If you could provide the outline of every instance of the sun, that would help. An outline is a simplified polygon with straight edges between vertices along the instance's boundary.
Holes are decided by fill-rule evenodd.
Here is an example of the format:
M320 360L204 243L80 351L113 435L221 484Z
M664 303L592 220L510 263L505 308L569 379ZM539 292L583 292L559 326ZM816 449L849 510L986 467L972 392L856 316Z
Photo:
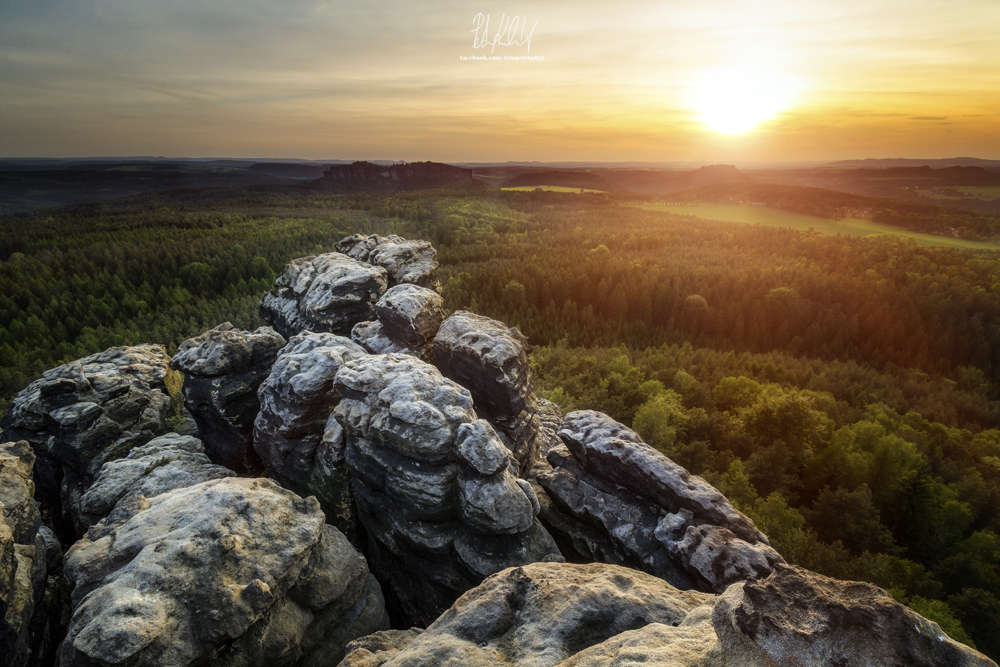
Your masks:
M702 72L694 83L689 107L697 114L700 121L713 131L726 134L741 134L750 131L794 104L796 85L792 77L774 72L743 68L724 68Z

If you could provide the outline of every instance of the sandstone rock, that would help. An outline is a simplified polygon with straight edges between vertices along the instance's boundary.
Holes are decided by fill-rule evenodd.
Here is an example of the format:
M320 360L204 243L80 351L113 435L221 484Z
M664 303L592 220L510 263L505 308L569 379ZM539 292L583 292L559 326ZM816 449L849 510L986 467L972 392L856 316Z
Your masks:
M410 284L401 284L389 289L376 304L376 313L385 333L389 338L399 341L412 348L421 348L433 339L445 317L442 297L432 290Z
M424 631L418 628L412 628L408 630L389 630L377 632L367 636L359 638L349 643L346 648L346 655L339 667L381 667Z
M534 518L539 506L530 485L520 483L511 472L512 460L490 425L476 416L470 392L442 376L435 367L404 355L373 355L347 362L336 374L336 388L342 398L334 413L347 435L346 459L361 522L367 530L369 554L374 574L385 584L391 613L403 624L425 624L433 620L459 596L487 576L506 567L547 559L562 559L552 541Z
M442 323L434 339L434 363L446 377L455 381L471 392L478 410L498 430L513 453L522 470L528 470L537 457L539 423L537 415L537 401L533 388L533 372L529 363L527 339L515 328L509 328L500 322L464 311L457 311Z
M347 336L356 323L374 319L374 304L388 288L388 275L385 269L359 261L338 252L295 259L286 266L272 289L263 297L259 307L260 316L286 339L305 331L326 332Z
M431 348L413 349L401 342L387 336L380 321L362 322L355 325L351 332L351 339L372 354L402 354L426 360Z
M582 411L567 414L559 433L566 446L552 446L546 457L553 470L537 475L537 481L550 498L541 500L541 518L567 556L634 567L660 577L678 587L721 592L734 582L769 575L773 564L784 562L748 518L734 509L722 494L642 441L637 434L600 412Z
M66 555L66 574L73 583L73 614L66 637L59 649L60 664L189 665L207 663L226 666L328 664L338 661L348 640L388 627L378 585L368 573L364 560L335 528L326 525L316 499L303 499L265 479L225 478L180 488L147 499L140 495L122 500L109 517L93 527Z
M504 664L522 667L547 667L564 664L565 660L624 632L654 624L673 625L682 622L690 611L711 602L714 596L677 590L655 577L624 568L601 564L580 565L537 563L520 567L510 568L492 576L457 600L454 605L422 633L384 664L388 667L499 667Z
M0 519L10 528L14 542L18 544L34 544L34 539L41 525L41 518L34 496L35 487L32 477L33 468L36 459L27 440L15 443L11 442L0 445Z
M58 531L79 535L85 527L81 521L79 501L103 463L125 456L132 448L166 432L165 419L171 405L164 383L170 361L161 345L112 348L51 370L19 393L3 420L4 437L29 440L37 458L35 471L39 496L45 508L53 513L53 520L63 522Z
M259 410L257 390L270 371L278 352L285 344L284 338L269 327L262 327L253 332L238 331L228 322L181 344L171 362L171 367L185 374L183 389L186 407L198 425L198 433L211 460L242 474L256 474L262 471L262 464L252 444L254 418Z
M261 407L255 423L254 444L270 476L284 486L304 496L315 495L319 500L329 522L353 539L356 531L354 512L344 454L344 433L330 412L340 399L334 387L334 377L341 366L350 360L368 356L366 351L350 340L333 334L305 332L290 339L259 391Z
M407 240L395 235L384 237L377 235L364 236L358 233L340 240L336 245L336 250L363 262L382 267L388 272L390 287L406 283L417 285L436 291L440 290L437 278L438 263L436 259L436 251L429 242L418 240Z
M169 491L211 480L236 476L233 471L223 466L212 464L201 441L196 438L171 433L154 439L130 451L127 457L105 463L100 470L94 482L81 499L81 511L86 523L91 526L109 515L118 503L124 500L130 507L132 498L139 496L149 499Z
M995 663L977 652L950 639L937 625L898 603L884 591L867 583L834 580L795 566L776 565L772 574L764 580L752 580L732 586L719 599L713 611L712 619L723 653L749 667L781 665L864 667L872 665L906 665L910 667L958 667L969 666L994 667Z

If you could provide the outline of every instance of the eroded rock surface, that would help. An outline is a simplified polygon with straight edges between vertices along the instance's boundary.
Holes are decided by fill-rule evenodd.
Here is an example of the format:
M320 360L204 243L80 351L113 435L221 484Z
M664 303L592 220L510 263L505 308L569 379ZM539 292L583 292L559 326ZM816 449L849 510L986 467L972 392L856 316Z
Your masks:
M389 289L376 304L376 314L387 336L403 343L412 348L419 348L425 346L433 339L445 317L442 297L432 290L411 284L401 284Z
M210 662L214 665L299 665L337 662L348 640L388 627L379 586L369 574L364 560L335 528L326 525L317 500L301 498L265 479L224 478L168 491L149 499L137 494L121 500L109 517L96 525L66 555L66 575L73 583L73 612L67 636L58 650L61 665L188 665Z
M420 240L407 240L395 235L386 236L354 234L341 240L335 246L338 251L360 261L382 267L388 272L390 286L408 283L417 285L436 291L440 290L437 278L438 264L436 257L436 251L429 242Z
M211 460L241 474L254 475L261 472L263 465L252 444L254 420L260 408L257 390L269 373L278 353L285 346L285 339L270 327L261 327L253 332L237 330L228 322L181 344L171 362L171 367L185 374L183 389L186 407L198 425L198 433Z
M125 456L132 448L166 432L165 420L171 405L164 382L170 360L161 345L142 345L133 347L117 347L50 370L19 393L3 420L4 438L29 440L37 457L36 470L40 498L55 520L62 520L61 530L78 535L86 528L80 517L80 499L104 463Z
M538 475L537 482L545 489L552 503L542 501L542 519L568 557L625 565L654 574L679 587L721 592L732 583L769 574L774 564L784 562L749 518L737 511L719 491L643 442L636 433L600 412L580 411L567 414L558 433L566 446L551 448L547 458L553 470Z
M401 354L415 357L426 360L430 351L429 347L415 349L389 337L386 333L382 324L378 321L358 323L351 331L351 340L362 346L366 350L373 354Z
M273 289L263 296L259 309L260 316L287 339L305 331L331 333L348 336L356 323L374 319L375 304L388 287L388 274L384 268L363 262L338 252L294 259L284 268Z
M336 389L342 398L334 413L347 435L346 457L361 523L367 529L372 570L385 585L388 601L397 623L427 625L462 593L478 584L485 577L510 566L561 557L550 537L535 519L539 507L530 484L513 476L510 455L490 424L477 418L469 391L442 376L435 367L411 357L399 355L371 355L346 363L336 374Z
M537 398L534 393L533 374L528 358L528 340L515 328L509 328L501 322L465 311L457 311L445 320L438 330L433 343L434 363L446 377L453 380L471 392L478 410L501 434L522 470L529 470L537 455L539 423L537 413Z
M381 667L407 646L424 631L419 628L412 628L408 630L391 630L381 631L352 641L346 648L346 655L339 667Z
M306 332L290 339L274 365L270 375L260 387L261 410L255 422L254 443L271 477L284 486L304 496L315 495L319 500L329 522L353 539L356 530L353 503L344 455L345 439L342 429L330 413L340 398L334 387L334 378L340 367L348 361L368 356L367 352L354 342L335 334Z

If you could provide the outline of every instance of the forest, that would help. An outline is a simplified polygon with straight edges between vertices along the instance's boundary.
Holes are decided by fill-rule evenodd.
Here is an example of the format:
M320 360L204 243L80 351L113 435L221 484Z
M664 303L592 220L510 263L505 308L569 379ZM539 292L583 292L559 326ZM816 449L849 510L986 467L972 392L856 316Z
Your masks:
M1000 655L1000 293L1000 257L990 252L922 247L899 237L844 238L763 226L708 221L617 205L617 197L597 194L432 191L371 195L307 194L272 186L163 192L0 219L0 412L17 392L47 368L116 345L158 341L173 352L179 343L227 319L243 329L261 326L255 306L288 259L330 250L347 233L393 233L432 241L438 249L446 309L469 309L519 327L532 341L537 390L565 410L596 408L635 428L650 444L714 484L757 523L787 560L833 576L871 581L996 660Z

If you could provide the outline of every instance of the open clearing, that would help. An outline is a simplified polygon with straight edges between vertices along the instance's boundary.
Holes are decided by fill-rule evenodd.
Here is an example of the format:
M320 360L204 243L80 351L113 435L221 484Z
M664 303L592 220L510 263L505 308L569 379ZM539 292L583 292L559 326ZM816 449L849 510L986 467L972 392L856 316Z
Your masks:
M890 234L914 239L918 244L926 246L945 246L995 251L1000 249L996 244L972 241L908 231L891 226L866 220L854 219L844 219L836 220L805 215L768 207L737 205L689 205L667 204L629 204L641 209L693 216L705 219L756 224L836 235L862 237L879 234Z

